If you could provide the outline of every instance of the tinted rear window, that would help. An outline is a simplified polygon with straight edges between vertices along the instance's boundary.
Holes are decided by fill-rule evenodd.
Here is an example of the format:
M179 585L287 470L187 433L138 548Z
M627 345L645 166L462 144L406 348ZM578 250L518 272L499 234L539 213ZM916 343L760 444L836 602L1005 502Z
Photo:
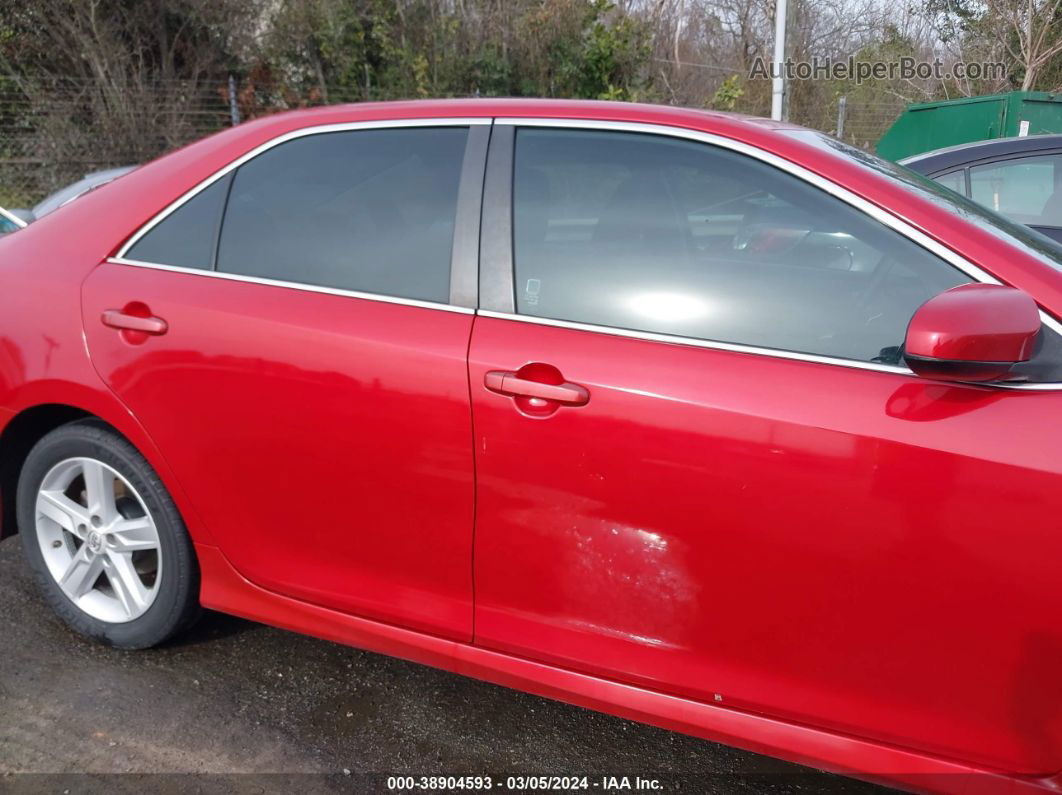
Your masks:
M383 130L363 130L309 135L276 146L240 167L235 174L219 242L217 270L230 273L443 303L448 302L451 252L458 192L467 128L415 128Z
M212 268L220 219L231 175L218 180L171 213L147 232L125 255L129 259L151 263L207 270Z

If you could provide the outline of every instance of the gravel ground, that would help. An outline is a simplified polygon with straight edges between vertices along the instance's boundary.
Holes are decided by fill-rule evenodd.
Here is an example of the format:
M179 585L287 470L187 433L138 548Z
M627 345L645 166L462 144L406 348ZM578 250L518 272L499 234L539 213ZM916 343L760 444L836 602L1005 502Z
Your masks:
M605 774L659 780L661 791L708 793L883 793L887 790L386 657L208 612L191 633L164 648L141 652L120 652L80 639L59 622L38 597L24 566L18 537L0 543L0 792L153 792L386 792L388 775L492 775L499 790L506 776L536 774L591 775L591 786Z

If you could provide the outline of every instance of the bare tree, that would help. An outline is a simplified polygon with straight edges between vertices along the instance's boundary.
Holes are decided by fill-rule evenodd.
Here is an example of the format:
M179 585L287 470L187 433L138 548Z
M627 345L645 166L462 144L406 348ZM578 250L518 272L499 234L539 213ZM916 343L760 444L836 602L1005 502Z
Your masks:
M985 20L987 28L994 34L998 44L1024 72L1021 89L1025 91L1032 90L1041 71L1052 59L1062 51L1062 33L1057 22L1062 0L987 0Z

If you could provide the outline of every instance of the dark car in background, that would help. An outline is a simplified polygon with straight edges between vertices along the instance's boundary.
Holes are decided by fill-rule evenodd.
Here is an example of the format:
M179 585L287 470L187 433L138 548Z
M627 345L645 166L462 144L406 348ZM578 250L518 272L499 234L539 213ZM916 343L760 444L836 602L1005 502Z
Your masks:
M929 177L951 189L1062 243L1062 135L1038 135L989 140L945 148L903 159L900 164Z

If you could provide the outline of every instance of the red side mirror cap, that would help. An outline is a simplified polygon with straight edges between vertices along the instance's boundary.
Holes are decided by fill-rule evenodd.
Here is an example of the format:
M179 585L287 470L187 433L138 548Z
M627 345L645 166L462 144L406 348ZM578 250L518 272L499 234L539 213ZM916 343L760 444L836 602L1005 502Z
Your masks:
M1041 323L1038 307L1028 294L1007 286L977 283L958 286L936 296L918 308L909 325L904 348L905 363L918 375L941 380L982 382L1004 379L1015 364L1031 359Z

